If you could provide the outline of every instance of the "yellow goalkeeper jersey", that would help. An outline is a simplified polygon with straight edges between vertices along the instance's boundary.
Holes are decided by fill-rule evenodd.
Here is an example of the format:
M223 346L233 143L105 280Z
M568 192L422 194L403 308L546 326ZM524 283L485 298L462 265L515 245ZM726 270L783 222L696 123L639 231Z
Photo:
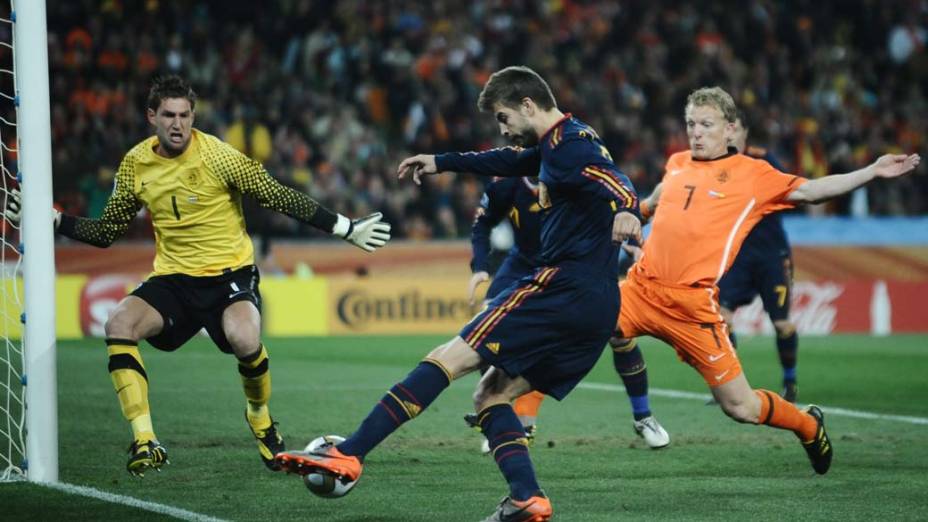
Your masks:
M125 156L116 175L114 188L100 219L77 218L71 230L61 232L69 237L98 246L107 246L126 232L129 224L143 206L151 213L157 251L152 275L183 274L198 276L213 276L254 263L253 245L246 231L241 202L242 193L255 197L261 205L309 222L319 207L318 203L307 195L282 185L272 178L260 163L249 158L214 136L193 129L190 144L180 156L167 158L157 154L158 138L153 136L136 145Z

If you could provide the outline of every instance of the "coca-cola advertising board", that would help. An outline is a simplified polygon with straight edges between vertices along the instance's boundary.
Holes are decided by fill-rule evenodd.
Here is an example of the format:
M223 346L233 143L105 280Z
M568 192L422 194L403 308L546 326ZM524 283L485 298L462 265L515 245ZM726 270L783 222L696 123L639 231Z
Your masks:
M877 280L873 281L797 281L792 287L790 318L797 327L799 333L807 335L826 335L832 333L871 333L875 335L886 335L892 333L928 332L928 315L921 306L919 297L928 294L928 283L918 282ZM763 308L760 298L756 298L753 302L738 309L734 314L733 325L736 332L747 334L773 334L773 327Z

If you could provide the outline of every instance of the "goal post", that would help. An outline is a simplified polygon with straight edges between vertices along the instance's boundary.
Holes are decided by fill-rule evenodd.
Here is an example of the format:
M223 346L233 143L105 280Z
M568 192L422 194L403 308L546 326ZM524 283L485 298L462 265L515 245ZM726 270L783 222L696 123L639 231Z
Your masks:
M57 370L56 359L54 237L51 208L53 204L46 12L46 0L13 0L14 73L18 105L17 118L19 165L23 199L22 236L23 275L25 304L24 329L24 373L26 416L26 475L31 482L58 482L58 466Z

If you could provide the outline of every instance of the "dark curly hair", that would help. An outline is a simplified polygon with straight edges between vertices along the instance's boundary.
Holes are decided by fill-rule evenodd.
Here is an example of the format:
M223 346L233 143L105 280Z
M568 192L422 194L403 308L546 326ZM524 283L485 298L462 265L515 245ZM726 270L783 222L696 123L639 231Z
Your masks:
M523 66L511 66L495 72L491 75L479 96L478 103L478 109L482 112L491 112L496 102L508 107L517 107L525 97L531 98L541 110L550 110L557 107L555 99L548 85L540 75L530 68Z
M147 104L149 109L156 111L164 99L173 98L186 98L190 103L192 109L194 109L196 101L196 95L189 83L178 75L158 76L153 82L149 92Z

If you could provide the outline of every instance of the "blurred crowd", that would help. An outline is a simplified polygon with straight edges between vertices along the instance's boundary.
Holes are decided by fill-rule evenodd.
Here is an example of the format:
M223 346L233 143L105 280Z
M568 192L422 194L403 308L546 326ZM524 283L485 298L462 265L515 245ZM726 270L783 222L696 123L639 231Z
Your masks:
M490 72L511 64L527 64L547 78L561 107L591 124L602 135L617 163L644 195L659 181L666 156L687 147L682 115L687 93L703 85L719 85L731 92L749 117L752 144L769 148L787 169L811 178L856 169L889 151L925 152L928 81L928 1L733 0L725 2L643 1L602 2L562 0L368 1L268 0L262 3L182 0L77 0L47 3L55 198L69 212L97 217L111 189L113 173L125 151L151 133L144 118L145 98L153 75L177 72L191 81L199 96L196 127L221 137L264 164L279 181L308 192L334 210L354 216L381 209L400 238L466 238L485 181L469 175L430 177L422 188L395 178L396 165L407 153L483 149L502 144L491 116L477 114L476 99ZM922 172L896 183L876 183L866 191L812 211L837 214L908 215L928 213L928 185ZM282 216L249 207L250 226L259 234L280 237L316 237L311 229Z

